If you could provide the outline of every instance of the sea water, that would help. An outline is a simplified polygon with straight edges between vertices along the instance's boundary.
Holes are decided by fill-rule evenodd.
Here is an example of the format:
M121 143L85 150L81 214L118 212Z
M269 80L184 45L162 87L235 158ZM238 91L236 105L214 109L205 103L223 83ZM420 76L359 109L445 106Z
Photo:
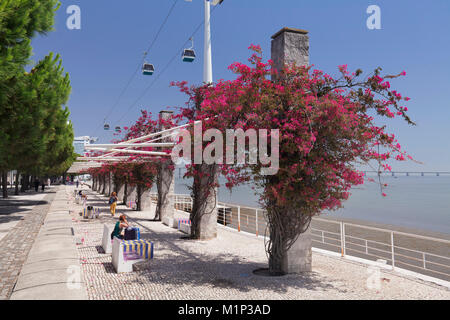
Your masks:
M344 208L331 212L324 212L323 215L338 218L347 218L411 228L450 234L450 176L432 176L428 175L422 176L382 176L382 182L389 185L383 191L387 196L383 197L378 183L367 182L352 189L350 198L344 202ZM258 197L249 185L243 185L233 188L232 193L222 185L219 189L219 201L254 207L258 207ZM192 180L182 178L182 173L177 170L176 174L175 193L189 194L188 185L192 185ZM220 178L220 183L224 186L224 180Z

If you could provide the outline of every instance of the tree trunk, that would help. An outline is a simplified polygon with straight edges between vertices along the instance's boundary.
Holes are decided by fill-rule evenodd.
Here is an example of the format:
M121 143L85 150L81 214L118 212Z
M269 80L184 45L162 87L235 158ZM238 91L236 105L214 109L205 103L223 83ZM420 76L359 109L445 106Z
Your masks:
M8 198L8 193L7 186L8 188L7 177L7 173L8 172L4 171L2 173L2 188L3 198Z
M309 272L311 269L311 261L312 255L311 242L310 217L302 213L301 205L298 203L280 207L273 203L267 207L267 215L270 239L267 248L269 259L269 272L274 275Z
M20 183L21 184L20 191L21 192L25 192L25 179L26 175L22 175Z
M110 173L110 195L112 192L116 192L117 195L116 185L115 178L113 173Z
M105 194L106 184L106 175L102 175L101 178L101 188L100 192L101 194Z
M126 182L124 183L123 194L123 200L122 200L124 205L126 205L128 196L128 183Z
M130 201L136 202L136 193L137 193L136 191L137 187L135 186L129 186L127 192L128 190L127 202Z
M117 191L116 190L118 199L119 200L123 202L124 192L124 187L125 185L123 180L121 180L116 183L115 184Z
M174 193L174 170L168 167L172 164L168 162L165 162L160 164L158 168L157 181L156 180L158 194L157 205L155 213L155 219L160 221L164 218L173 218L174 210L174 201L173 197Z
M106 174L105 175L105 189L103 193L105 195L109 196L110 194L110 184L109 173L108 173Z
M138 184L136 190L136 209L137 211L141 211L141 204L142 192L142 188L140 184Z
M201 164L196 166L196 170L204 174L200 179L197 174L194 179L192 195L193 197L193 207L190 215L191 223L191 236L193 239L208 240L217 237L217 188L216 186L218 178L218 166L215 164Z
M20 175L19 171L16 172L15 181L15 195L19 195L19 183Z

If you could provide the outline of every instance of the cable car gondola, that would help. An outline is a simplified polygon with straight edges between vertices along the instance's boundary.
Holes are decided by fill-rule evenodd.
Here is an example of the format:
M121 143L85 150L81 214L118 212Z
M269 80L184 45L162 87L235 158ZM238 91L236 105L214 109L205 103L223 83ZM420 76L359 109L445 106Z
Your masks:
M194 45L193 38L190 38L191 42L192 40L192 44L191 48L187 49L184 49L182 54L182 58L183 62L192 62L194 61L196 56L195 53L194 48L193 50Z
M120 133L121 131L121 130L120 126L116 126L115 128L115 132Z
M110 128L109 124L104 124L104 130L109 130Z
M151 75L153 74L155 69L154 68L153 64L145 63L144 62L142 69L143 76L144 75Z

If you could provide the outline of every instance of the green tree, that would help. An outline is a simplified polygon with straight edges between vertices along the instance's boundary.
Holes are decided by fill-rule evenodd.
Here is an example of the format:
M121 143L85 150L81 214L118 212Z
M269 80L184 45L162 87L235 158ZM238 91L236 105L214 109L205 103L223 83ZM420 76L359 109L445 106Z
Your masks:
M50 53L32 69L30 73L26 73L24 69L29 62L31 51L31 39L38 33L44 34L52 29L55 12L60 6L59 0L2 0L0 5L0 170L3 176L9 170L14 169L34 175L55 175L66 171L74 159L73 146L73 130L71 125L68 121L69 112L67 107L62 108L67 102L71 88L68 74L64 73L59 55L55 57ZM7 196L5 184L3 184L3 197Z

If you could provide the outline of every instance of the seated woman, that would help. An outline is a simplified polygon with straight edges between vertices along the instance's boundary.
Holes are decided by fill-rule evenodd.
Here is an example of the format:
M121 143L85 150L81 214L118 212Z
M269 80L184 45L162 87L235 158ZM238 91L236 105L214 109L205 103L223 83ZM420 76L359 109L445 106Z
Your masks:
M124 238L123 233L124 233L124 229L125 229L130 226L129 225L124 214L120 214L119 221L118 220L113 231L111 234L111 239L113 239L115 237L122 239Z

